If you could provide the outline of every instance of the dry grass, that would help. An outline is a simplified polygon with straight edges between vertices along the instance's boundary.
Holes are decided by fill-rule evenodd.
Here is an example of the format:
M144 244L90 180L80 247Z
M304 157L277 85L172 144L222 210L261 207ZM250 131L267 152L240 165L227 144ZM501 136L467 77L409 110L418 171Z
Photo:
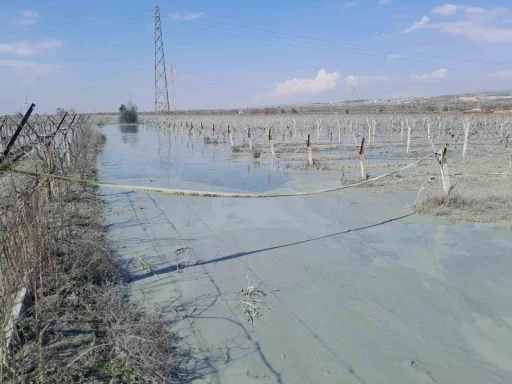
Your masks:
M427 160L422 167L411 169L399 174L365 185L365 191L372 193L395 194L414 192L414 196L418 196L418 191L423 190L413 208L419 213L443 216L453 221L491 222L512 221L512 175L506 173L509 166L509 161L507 157L491 159L474 159L449 161L449 171L451 183L453 189L450 198L446 199L442 194L442 185L437 163L433 160Z
M205 145L206 143L207 145L211 144L216 145L218 144L218 139L216 138L210 138L209 136L205 136L203 140Z
M267 293L259 289L259 286L252 285L249 276L249 270L246 276L247 283L246 287L237 292L238 300L238 306L241 311L246 315L248 321L253 325L255 319L262 315L259 310L262 306L267 309L270 309L269 305L265 302L264 298L267 296ZM277 289L271 292L279 291Z
M488 195L483 198L473 198L464 196L457 194L452 194L448 196L435 196L429 197L421 201L414 206L416 212L424 214L429 214L437 216L445 216L451 218L452 220L467 221L492 222L510 220L512 213L512 201L510 197Z
M253 148L252 155L253 158L255 159L259 159L261 157L262 151L261 149Z
M326 171L333 170L333 168L330 163L329 163L315 159L313 159L313 163L314 164L310 165L306 162L300 165L292 165L289 163L286 164L284 168L287 171ZM339 168L342 169L342 167Z
M234 153L242 153L244 149L244 146L242 145L233 145L231 148L231 152Z
M46 180L37 180L18 175L2 174L2 181L0 211L0 320L4 326L9 320L15 295L23 285L29 289L32 305L23 320L18 323L16 329L17 336L14 350L10 353L2 339L2 353L8 363L2 367L1 375L3 382L118 382L129 383L174 381L176 377L175 341L166 324L158 316L145 313L135 306L127 304L123 286L124 268L110 249L103 223L103 212L94 187ZM55 166L49 171L93 179L95 172L95 159L104 138L93 132L89 125L76 129L71 150L73 155L70 165L58 160L58 147L52 151Z

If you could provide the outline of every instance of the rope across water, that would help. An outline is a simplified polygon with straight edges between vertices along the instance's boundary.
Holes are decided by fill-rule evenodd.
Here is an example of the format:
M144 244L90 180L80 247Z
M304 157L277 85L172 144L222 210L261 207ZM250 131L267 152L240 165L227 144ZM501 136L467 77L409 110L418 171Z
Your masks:
M337 191L356 187L382 179L410 168L434 155L430 154L405 166L388 173L352 184L336 187L311 191L288 193L238 193L216 192L176 189L156 187L139 186L119 184L88 179L83 179L74 177L57 175L30 171L13 168L0 163L0 171L7 171L19 174L47 179L102 186L112 188L137 192L179 196L196 197L227 198L269 198L288 197L312 195Z

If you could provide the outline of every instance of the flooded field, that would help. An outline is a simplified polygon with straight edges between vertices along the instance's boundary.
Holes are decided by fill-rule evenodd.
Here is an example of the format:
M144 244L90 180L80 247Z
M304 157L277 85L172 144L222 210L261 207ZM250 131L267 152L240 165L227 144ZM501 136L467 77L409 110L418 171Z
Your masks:
M444 219L414 214L407 206L415 200L417 192L376 193L368 189L350 189L328 194L270 199L236 199L168 196L118 191L102 187L101 194L109 209L109 236L132 270L128 282L133 299L163 311L178 333L183 354L182 365L196 383L509 383L512 379L512 282L509 271L512 267L512 238L509 231L495 229L492 224L452 223ZM352 156L329 142L316 146L315 155L327 162L329 156L344 158L347 170L340 165L329 171L299 170L306 158L304 144L300 152L281 149L286 145L276 139L277 160L266 151L256 160L247 149L234 154L227 136L216 145L205 144L204 135L189 135L186 130L110 125L101 128L107 142L98 162L99 179L123 184L235 192L283 192L313 190L341 185L342 178L357 176L357 152L352 148ZM381 148L369 152L369 163L394 165L412 162L430 147L429 143L418 146L404 159L403 150L382 141ZM264 130L254 145L266 145ZM371 174L382 174L390 170L385 167L373 169ZM237 144L244 143L239 130L235 138ZM345 135L342 144L353 143L353 138Z

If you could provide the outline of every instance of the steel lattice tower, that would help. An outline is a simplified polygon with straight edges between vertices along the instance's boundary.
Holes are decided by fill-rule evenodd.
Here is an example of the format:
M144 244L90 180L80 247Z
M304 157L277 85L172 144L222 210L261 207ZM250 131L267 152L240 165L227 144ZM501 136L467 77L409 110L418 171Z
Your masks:
M169 113L170 109L166 70L164 52L161 22L159 1L157 0L155 2L155 112L160 112Z
M170 111L172 112L176 112L177 108L176 87L175 75L174 70L174 65L171 61L169 64L169 77L170 99Z

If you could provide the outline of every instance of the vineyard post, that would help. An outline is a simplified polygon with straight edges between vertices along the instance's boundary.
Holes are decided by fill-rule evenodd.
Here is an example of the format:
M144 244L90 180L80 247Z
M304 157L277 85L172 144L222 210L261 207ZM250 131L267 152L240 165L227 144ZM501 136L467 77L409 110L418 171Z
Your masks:
M463 152L462 157L465 158L466 156L468 144L469 133L471 122L469 119L469 118L463 120L464 130L464 137Z
M16 140L20 134L23 128L27 122L35 107L35 104L32 103L19 125L3 153L0 154L0 163L2 163L9 153Z
M408 128L407 137L407 144L406 153L408 154L410 153L411 139L411 132L412 130L411 125L410 125L408 120L406 120L407 130ZM413 120L413 127L415 124L415 120Z
M230 128L229 124L228 126L227 124L227 130L230 142L231 149L232 148L234 147L234 143L232 135Z
M365 169L364 158L364 147L365 139L363 136L360 147L359 145L358 147L359 161L360 166L361 176L362 179L366 179L367 177Z
M450 181L448 172L447 155L448 148L448 144L446 144L445 147L436 153L436 158L440 167L441 175L443 186L443 191L446 197L447 196L448 196L450 192Z
M268 132L268 136L271 152L273 158L275 157L275 153L274 146L271 133L271 129L269 127Z
M307 161L307 165L312 167L313 163L312 151L310 139L310 134L308 134L307 143L308 163Z

